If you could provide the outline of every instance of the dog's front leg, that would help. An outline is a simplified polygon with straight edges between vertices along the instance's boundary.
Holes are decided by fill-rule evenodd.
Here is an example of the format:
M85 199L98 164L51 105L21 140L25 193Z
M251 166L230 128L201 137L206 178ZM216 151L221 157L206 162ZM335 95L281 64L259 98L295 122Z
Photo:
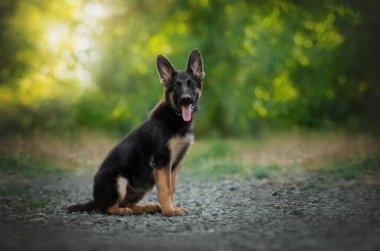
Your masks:
M155 179L157 188L157 192L158 200L161 206L162 212L164 215L169 216L178 216L185 215L185 212L183 210L175 208L173 204L172 198L171 179L170 180L171 174L169 168L163 168L155 169L154 172Z
M182 162L175 167L174 168L172 172L171 179L171 190L172 188L171 198L173 205L176 209L176 210L180 210L185 214L189 213L188 212L187 209L178 207L176 207L176 205L174 201L174 194L176 190L176 183L178 175L182 165Z

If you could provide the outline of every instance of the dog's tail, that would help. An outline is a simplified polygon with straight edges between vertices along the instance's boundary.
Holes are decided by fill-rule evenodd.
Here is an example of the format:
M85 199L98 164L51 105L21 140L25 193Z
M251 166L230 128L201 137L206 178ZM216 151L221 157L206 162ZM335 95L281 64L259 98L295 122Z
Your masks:
M97 209L94 201L92 200L88 202L87 203L74 205L68 207L67 211L69 212L67 213L80 212L89 212Z

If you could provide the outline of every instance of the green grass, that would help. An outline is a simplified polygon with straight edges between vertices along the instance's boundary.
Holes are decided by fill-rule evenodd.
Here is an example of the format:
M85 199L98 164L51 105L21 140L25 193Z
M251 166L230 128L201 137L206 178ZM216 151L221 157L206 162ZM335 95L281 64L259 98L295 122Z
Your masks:
M42 198L40 199L28 199L20 202L15 205L16 207L25 208L39 208L44 207L50 204L50 200L46 198Z
M191 176L195 176L210 180L217 180L226 177L244 178L245 177L253 177L258 179L269 178L272 174L280 169L278 166L274 165L264 166L243 164L239 162L239 156L236 149L237 142L225 140L215 140L207 142L203 142L197 146L197 148L192 150L185 162L185 167L183 170L184 173Z
M221 158L225 157L231 152L232 148L230 144L223 143L219 141L213 141L205 145L200 147L200 149L192 149L192 153L187 161L187 163L193 166L201 164L206 161L209 160L217 158Z
M276 165L261 166L257 165L253 165L249 171L250 177L254 177L258 179L261 179L268 178L274 173L280 170L280 167Z
M198 147L192 150L186 161L186 168L183 169L186 174L191 176L195 176L212 180L218 179L224 176L232 176L236 174L241 170L241 166L237 164L227 160L230 153L231 153L232 149L230 144L223 143L219 140L213 140L215 141L210 141L204 144L197 145Z
M250 160L243 162L240 160L246 159L250 151L260 151L260 147L257 147L257 142L244 140L220 140L202 141L195 145L185 161L185 167L182 171L187 175L200 177L206 179L216 180L226 177L263 179L270 178L276 173L286 170L287 167L301 171L309 170L300 163L294 163L292 166L286 165L269 164L265 165L250 162ZM370 175L380 171L380 154L377 150L375 154L371 154L364 152L360 155L365 157L353 157L358 155L349 153L339 156L335 159L322 159L326 154L320 154L320 158L315 161L319 161L323 162L313 169L316 173L329 176L336 179L345 179L347 180L360 178L363 175ZM328 146L326 148L315 148L319 151L323 150L328 151ZM313 185L309 184L304 189L310 189ZM248 151L243 151L247 149L253 149ZM315 155L318 156L317 150ZM274 156L277 153L273 152Z
M350 180L358 178L364 175L370 175L380 171L380 154L376 153L363 158L355 158L337 162L331 165L323 167L317 170L317 172L325 175L329 175L334 178Z
M61 170L48 165L42 161L33 160L33 159L25 157L21 157L17 158L16 157L0 153L0 171L5 173L12 174L20 175L26 177L33 177L45 175L50 174L57 174L61 172Z

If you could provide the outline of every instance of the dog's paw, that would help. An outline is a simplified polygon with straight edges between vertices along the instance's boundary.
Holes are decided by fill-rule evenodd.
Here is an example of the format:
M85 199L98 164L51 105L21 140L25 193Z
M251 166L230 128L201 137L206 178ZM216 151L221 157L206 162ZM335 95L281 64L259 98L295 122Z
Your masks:
M180 211L184 214L181 215L185 215L188 214L188 210L184 208L178 207L177 206L176 211Z
M183 216L187 214L187 210L183 208L173 208L175 209L163 211L163 215L170 217L175 216Z
M161 213L162 211L160 206L158 205L147 205L147 213Z
M133 213L132 209L127 207L120 207L122 208L116 207L112 207L108 209L107 208L107 213L113 215L129 215Z
M131 208L126 207L124 208L119 208L119 210L118 214L121 215L131 215L133 212Z

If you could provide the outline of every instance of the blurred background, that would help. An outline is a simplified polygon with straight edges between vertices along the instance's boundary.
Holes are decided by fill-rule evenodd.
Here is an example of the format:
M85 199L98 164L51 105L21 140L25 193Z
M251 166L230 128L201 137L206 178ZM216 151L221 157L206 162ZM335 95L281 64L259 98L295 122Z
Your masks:
M349 155L360 147L362 154L378 150L377 136L380 132L380 64L379 1L339 0L258 0L254 1L200 0L157 1L151 0L68 0L54 1L32 0L1 0L0 5L0 130L3 169L8 169L22 158L50 159L69 164L94 160L98 163L97 155L103 157L114 143L142 121L163 94L155 66L156 55L166 55L178 69L184 69L188 52L193 48L199 48L204 59L206 75L201 109L196 116L195 133L200 142L192 158L195 165L208 156L225 156L235 151L250 156L242 170L250 170L264 157L263 165L276 168L295 159L326 158L326 156ZM225 160L216 169L237 170L236 163L245 158L236 157L238 161L227 165ZM258 152L258 145L268 145L266 157ZM232 139L230 144L220 142L224 138ZM290 153L286 152L289 147L298 151ZM309 148L309 153L298 152ZM318 156L317 151L327 152ZM288 159L279 161L282 155ZM83 149L88 152L80 156Z

